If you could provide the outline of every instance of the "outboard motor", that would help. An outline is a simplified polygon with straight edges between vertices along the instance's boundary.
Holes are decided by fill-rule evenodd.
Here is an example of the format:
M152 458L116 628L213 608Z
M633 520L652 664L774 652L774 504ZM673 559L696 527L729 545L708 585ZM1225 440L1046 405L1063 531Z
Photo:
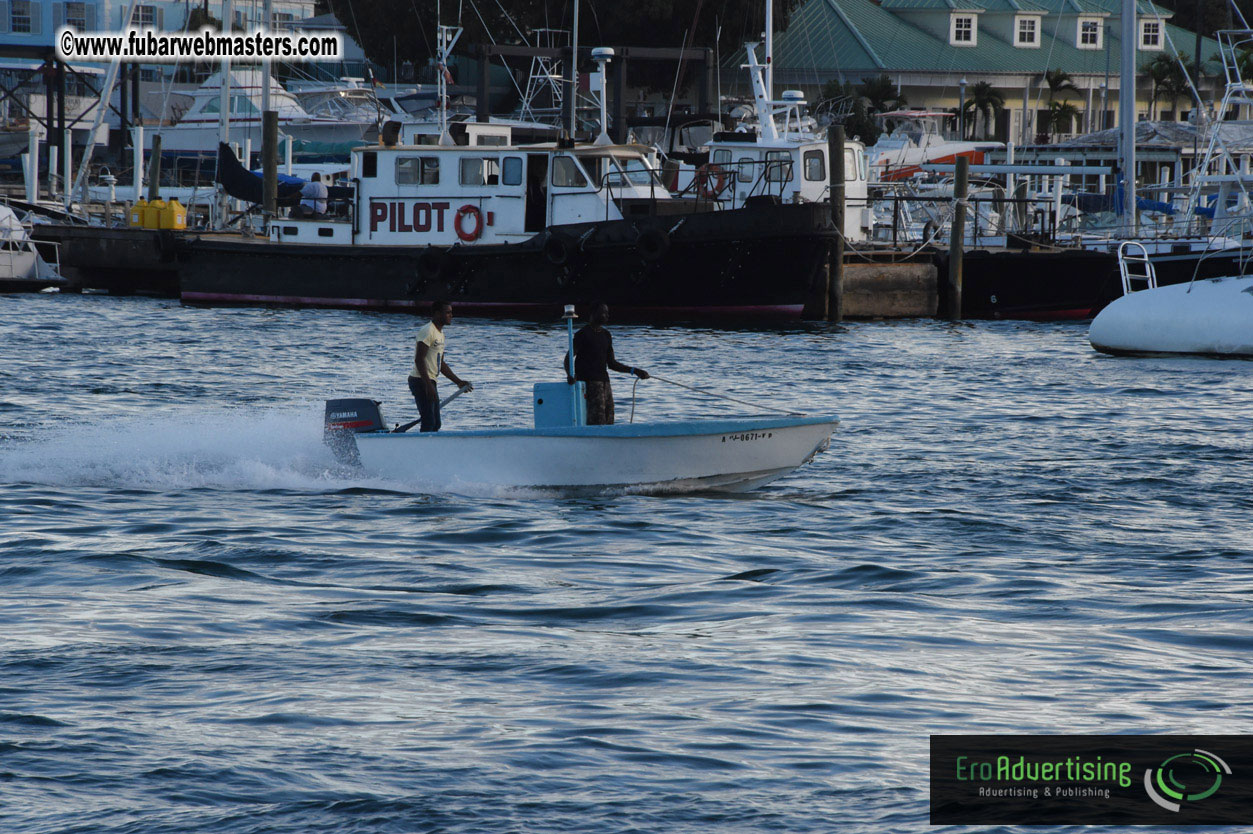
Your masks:
M328 399L325 404L324 421L324 441L332 450L337 460L342 463L355 465L360 463L354 434L364 432L384 431L385 427L379 406L381 402L362 398Z

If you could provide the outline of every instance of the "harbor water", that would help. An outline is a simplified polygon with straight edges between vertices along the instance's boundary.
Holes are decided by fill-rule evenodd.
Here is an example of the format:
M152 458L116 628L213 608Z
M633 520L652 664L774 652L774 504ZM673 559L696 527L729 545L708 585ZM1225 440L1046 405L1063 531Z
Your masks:
M504 491L485 484L382 481L338 467L321 441L324 398L374 395L391 423L416 417L405 383L418 318L339 311L183 308L173 301L99 296L0 296L0 830L7 834L219 832L902 832L928 829L928 735L944 733L1240 733L1253 721L1252 567L1253 363L1192 358L1111 358L1090 349L1084 324L907 321L731 328L611 325L619 358L674 380L770 406L843 417L830 449L798 472L753 493L571 497ZM446 408L445 428L529 424L531 383L561 380L564 326L457 318L448 329L448 364L477 388ZM749 413L754 409L664 384L615 377L619 421Z

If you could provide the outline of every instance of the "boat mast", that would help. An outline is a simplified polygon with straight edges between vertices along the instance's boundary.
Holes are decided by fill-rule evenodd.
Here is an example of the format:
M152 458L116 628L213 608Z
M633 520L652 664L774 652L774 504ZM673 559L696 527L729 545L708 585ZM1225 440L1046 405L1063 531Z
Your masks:
M222 58L219 101L219 144L229 144L230 85L231 62L228 55ZM224 0L223 7L222 34L227 35L232 31L233 4L232 0ZM219 194L219 224L225 226L229 209L229 197L223 187ZM246 168L250 168L250 160L246 159L242 161Z
M1124 211L1127 217L1129 234L1133 237L1137 232L1136 193L1135 185L1136 167L1136 85L1135 81L1136 35L1136 16L1137 0L1121 0L1121 47L1119 109L1119 118L1121 129L1121 144L1120 167L1124 177Z
M579 6L579 0L574 0L573 5L571 64L571 98L569 114L569 133L572 143L576 134L577 122L578 72Z
M764 82L767 101L773 101L773 0L765 0L765 30L764 34L765 54L765 65Z
M448 82L451 76L447 66L449 57L454 46L462 32L461 28L439 25L437 33L438 65L437 93L439 100L439 122L440 132L439 145L446 146L455 144L448 131L447 101L448 91Z
M270 84L271 62L267 59L262 61L262 78L261 107L263 114L271 109L271 95ZM264 0L262 8L262 29L268 33L271 27L273 16L272 0Z

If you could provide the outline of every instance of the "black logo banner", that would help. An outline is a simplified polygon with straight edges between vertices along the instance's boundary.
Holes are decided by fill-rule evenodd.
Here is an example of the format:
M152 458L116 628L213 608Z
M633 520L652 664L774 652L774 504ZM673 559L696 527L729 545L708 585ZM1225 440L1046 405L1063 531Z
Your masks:
M1253 736L1223 735L1072 735L1044 736L934 735L930 737L930 823L935 824L1039 824L1208 825L1253 824Z

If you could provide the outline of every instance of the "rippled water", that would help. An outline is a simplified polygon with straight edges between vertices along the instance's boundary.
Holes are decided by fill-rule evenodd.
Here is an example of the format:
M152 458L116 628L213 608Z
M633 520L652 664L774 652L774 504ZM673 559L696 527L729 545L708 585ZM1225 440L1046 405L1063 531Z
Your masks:
M416 319L345 312L185 309L166 301L102 297L0 295L0 832L734 832L927 831L927 735L964 732L1242 732L1253 718L1250 660L1253 362L1192 359L1113 359L1091 351L1083 324L876 322L779 330L614 326L619 357L673 379L777 406L840 414L845 421L827 453L790 477L750 494L579 499L375 481L337 469L321 442L321 400L334 395L376 395L394 421L416 417L404 383ZM457 319L449 329L449 363L479 389L447 407L446 427L528 422L530 382L558 376L565 337L553 326ZM729 413L717 403L654 381L639 385L636 419ZM616 383L620 419L630 414L630 384Z

